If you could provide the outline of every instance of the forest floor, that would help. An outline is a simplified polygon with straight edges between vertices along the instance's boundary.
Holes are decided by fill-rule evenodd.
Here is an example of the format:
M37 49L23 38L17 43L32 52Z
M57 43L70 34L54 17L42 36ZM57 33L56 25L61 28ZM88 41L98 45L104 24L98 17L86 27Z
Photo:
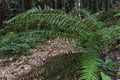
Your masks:
M32 78L34 77L30 72L37 68L38 67L44 64L45 60L47 60L47 58L62 54L66 54L69 51L73 51L71 52L76 53L73 48L74 44L74 41L70 41L66 39L62 39L57 37L57 38L50 40L47 41L42 43L43 44L42 48L38 49L32 49L28 55L26 56L21 56L19 57L14 60L14 59L12 56L9 60L5 61L7 60L2 60L1 58L0 63L0 80L39 80L44 80L44 77L43 76L39 76L39 79L34 78L34 79ZM115 50L110 52L110 55L112 59L116 59L119 63L120 65L120 49L118 46L116 50L115 48ZM40 72L38 73L43 74L44 72L44 70L40 70ZM84 49L80 47L79 49L79 53L80 52ZM116 78L119 79L120 79L120 76L117 75ZM120 72L120 68L116 71ZM67 80L71 80L73 79L69 79ZM76 79L75 79L73 80L78 80Z
M74 47L74 42L72 41L70 41L66 39L62 39L57 37L58 38L56 38L52 40L48 40L48 41L43 43L43 45L41 49L32 49L28 55L26 56L21 56L17 58L16 59L15 61L13 57L12 56L9 60L5 61L7 60L2 60L1 58L0 63L0 80L32 80L28 78L30 77L28 76L27 78L27 76L20 78L18 78L26 74L27 74L33 70L34 69L44 64L45 60L49 57L54 56L61 54L65 54L69 51L74 51L72 47L73 45ZM41 75L41 79L33 79L36 80L43 80L43 78ZM82 49L83 48L79 49L82 50Z

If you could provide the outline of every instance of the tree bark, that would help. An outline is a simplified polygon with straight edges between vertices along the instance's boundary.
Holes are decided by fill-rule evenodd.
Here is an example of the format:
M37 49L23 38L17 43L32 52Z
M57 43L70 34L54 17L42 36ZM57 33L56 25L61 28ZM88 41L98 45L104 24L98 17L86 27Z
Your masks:
M78 18L79 17L81 16L80 12L81 4L81 0L76 0L75 2L75 6Z
M2 0L0 0L0 29L2 26Z
M27 10L31 8L30 1L31 0L24 0L24 6L25 10Z

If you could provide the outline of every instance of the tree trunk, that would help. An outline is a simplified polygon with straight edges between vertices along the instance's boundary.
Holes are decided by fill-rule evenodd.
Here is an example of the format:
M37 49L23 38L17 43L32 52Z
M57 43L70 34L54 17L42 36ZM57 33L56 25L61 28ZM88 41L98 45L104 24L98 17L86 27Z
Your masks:
M0 29L2 26L2 0L0 0Z
M31 4L30 0L18 0L18 5L21 12L22 12L31 8Z
M18 4L20 12L24 11L23 10L23 0L18 0Z
M107 12L108 8L108 0L105 0L105 9Z
M75 6L78 18L79 17L81 16L80 12L81 4L81 0L76 0L75 2Z
M10 8L7 0L1 0L1 6L2 16L3 20L10 18L11 14L10 16Z
M59 8L58 7L57 0L55 0L55 9Z
M31 8L30 1L31 0L24 0L24 6L25 10L27 10Z

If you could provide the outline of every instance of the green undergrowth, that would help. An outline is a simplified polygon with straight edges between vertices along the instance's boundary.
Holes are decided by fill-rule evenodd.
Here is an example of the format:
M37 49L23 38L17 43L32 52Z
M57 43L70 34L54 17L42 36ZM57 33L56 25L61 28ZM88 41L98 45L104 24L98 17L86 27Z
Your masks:
M48 80L57 79L57 78L61 80L64 79L68 79L66 78L70 79L74 79L76 76L76 79L79 78L80 74L78 72L80 68L79 65L79 61L80 63L79 59L81 54L77 53L72 54L70 53L68 54L56 56L52 58L50 58L46 61L45 66L41 66L44 67L46 67L46 70L48 74L45 76L45 79Z
M66 55L70 58L62 58L56 57L52 59L53 63L49 64L48 66L50 66L50 70L54 69L53 70L53 75L52 73L45 78L48 80L53 80L54 75L56 78L56 74L61 75L61 79L63 77L71 76L69 75L74 74L74 69L76 70L75 72L79 74L79 79L82 80L98 80L98 77L99 79L101 74L104 78L104 75L110 75L106 73L108 71L103 71L99 69L100 64L99 59L102 57L99 55L107 55L111 45L115 44L115 43L117 39L120 35L120 26L119 24L113 25L115 24L110 25L110 27L106 27L106 21L99 20L88 12L84 10L80 10L85 18L85 20L81 20L77 17L63 12L57 12L53 10L42 10L42 11L36 8L23 13L22 13L15 17L9 20L4 22L5 26L5 28L1 29L0 32L1 37L0 38L0 53L1 57L4 56L19 54L23 54L25 53L32 48L39 48L42 44L39 42L44 41L57 36L61 37L70 38L70 39L75 41L77 46L80 46L84 48L83 52L78 55L74 55L77 57ZM108 14L105 19L109 18L108 15L110 14ZM54 66L52 68L51 64ZM54 73L54 71L59 71ZM49 67L47 67L48 71L49 69L48 70ZM101 17L104 16L103 14ZM57 61L55 60L58 59Z
M53 37L53 32L51 31L44 31L30 30L32 31L28 31L19 33L9 32L3 36L0 37L0 57L4 58L6 56L10 56L8 57L15 55L22 55L20 54L26 55L29 50L33 48L40 48L42 44L41 45L42 41L47 41L45 40L49 39Z
M118 25L120 22L120 17L116 15L116 14L120 13L120 10L118 8L117 10L113 10L105 11L99 14L101 15L98 16L98 20L104 22L107 28L108 27L115 25Z

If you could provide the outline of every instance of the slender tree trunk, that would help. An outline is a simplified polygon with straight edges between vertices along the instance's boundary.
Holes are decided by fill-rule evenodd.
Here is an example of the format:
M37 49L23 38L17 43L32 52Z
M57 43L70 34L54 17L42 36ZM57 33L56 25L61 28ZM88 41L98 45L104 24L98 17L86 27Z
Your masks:
M59 8L58 7L57 0L55 0L55 9Z
M109 6L110 0L105 0L105 10L108 11L110 4Z
M31 5L30 0L18 0L18 3L20 11L22 12L26 10L30 9L31 6L30 3Z
M30 9L31 5L30 4L30 0L24 0L24 6L25 10L26 10Z
M61 9L62 7L62 0L59 0L58 3L58 9Z
M0 0L0 27L2 27L2 21L7 19L10 18L11 14L10 16L10 11L9 7L10 9L8 2L8 0Z
M11 14L10 16L10 8L8 2L8 0L2 0L1 2L2 4L1 5L3 14L2 14L4 19L10 18Z
M63 6L65 13L66 11L66 0L63 0Z
M81 4L81 0L76 0L75 2L75 6L78 18L79 17L81 16L80 12Z
M2 0L0 0L0 29L2 26Z
M18 4L20 11L21 13L23 9L22 8L22 1L24 0L18 0Z

